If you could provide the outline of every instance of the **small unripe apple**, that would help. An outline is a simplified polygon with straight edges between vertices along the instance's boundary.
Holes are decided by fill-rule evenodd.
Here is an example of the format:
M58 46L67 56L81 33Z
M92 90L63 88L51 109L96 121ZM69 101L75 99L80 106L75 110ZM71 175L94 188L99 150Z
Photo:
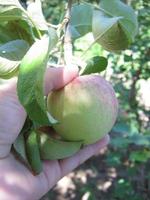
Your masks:
M95 142L104 137L112 128L115 122L117 116L118 110L118 103L116 98L115 93L111 85L104 79L98 75L83 75L85 76L80 76L76 78L71 82L63 88L52 92L49 94L47 103L48 109L52 116L60 122L54 125L54 128L59 135L64 139L68 141L83 141L83 144L90 144Z

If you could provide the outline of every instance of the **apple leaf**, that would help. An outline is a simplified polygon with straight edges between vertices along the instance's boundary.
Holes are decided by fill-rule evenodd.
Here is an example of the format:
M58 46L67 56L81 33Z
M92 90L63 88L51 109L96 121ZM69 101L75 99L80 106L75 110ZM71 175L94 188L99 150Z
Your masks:
M28 136L25 142L26 152L28 161L32 170L34 174L39 174L42 170L42 163L40 155L39 145L38 140L38 136L36 131L32 130L33 131L30 131Z
M100 8L104 9L106 11L111 14L111 16L115 17L116 16L122 16L122 17L119 21L120 24L122 28L125 32L127 37L128 37L130 41L133 41L136 34L137 34L138 30L138 24L137 17L134 11L131 6L128 5L119 0L112 0L111 3L111 7L110 4L110 0L101 0L100 4Z
M93 34L96 42L100 43L104 49L108 50L109 51L117 51L121 49L124 49L128 47L128 40L121 28L119 24L119 20L123 17L112 17L108 16L105 12L99 10L95 10L93 13Z
M1 0L0 5L7 6L12 5L17 6L21 6L19 2L19 0Z
M134 39L134 38L137 33L137 26L138 28L137 18L132 8L129 6L123 3L119 0L112 0L111 2L108 0L101 0L99 9L95 9L93 13L93 20L92 25L93 33L95 40L95 41L102 45L103 48L109 51L118 52L127 48L131 43Z
M1 23L0 26L0 45L1 45L12 40L17 39L16 33L15 35L14 32L10 31L8 28L7 24L3 23Z
M13 40L15 41L11 41L5 44L0 46L0 56L2 57L16 61L21 60L29 48L29 46L27 42L23 40Z
M49 38L44 36L41 40L37 40L31 47L23 59L20 67L18 81L18 93L19 99L22 104L25 108L30 118L35 121L42 124L49 124L49 122L48 118L46 114L46 107L44 97L43 82L45 69L46 69L48 53L49 51Z
M100 0L100 5L99 9L95 9L93 13L93 34L96 42L97 42L102 45L103 48L109 51L111 51L118 52L127 48L131 43L134 39L134 38L137 33L137 26L138 28L137 18L135 14L133 9L119 0L111 0L113 1L107 0L102 0L101 2Z
M29 14L32 18L32 19L36 25L40 30L48 30L48 27L42 11L42 7L41 2L40 0L35 0L35 2L30 3L28 7L27 6L27 10Z
M0 21L5 22L3 21L8 21L17 20L23 17L24 13L23 11L23 7L21 5L18 0L1 0L0 3Z
M28 50L29 48L29 46L27 42L23 40L13 40L15 41L11 41L5 44L0 46L0 78L6 79L10 78L16 74L17 73L19 64L20 64L21 60Z
M13 36L11 39L26 39L30 44L32 40L35 40L36 36L37 28L33 22L32 17L30 17L28 13L22 6L19 2L18 0L4 0L0 1L0 20L1 24L5 23L4 26L5 27L4 30L8 35ZM12 33L9 33L10 26L14 26L13 27ZM3 39L5 38L3 34ZM18 36L19 37L14 37L14 36ZM16 28L17 26L17 30ZM8 33L7 31L8 29ZM5 40L4 42L6 42Z
M150 159L150 151L146 150L142 151L138 150L140 151L135 151L131 152L130 156L129 157L130 160L134 162L143 162L141 163L146 162Z
M150 136L142 134L134 134L131 136L130 137L131 144L132 143L136 145L142 146L142 145L146 147L146 146L149 147L150 145Z
M26 153L25 144L25 139L23 133L20 133L17 138L13 144L13 147L15 151L16 154L17 152L17 154L22 161L27 164L28 167L29 165Z
M40 125L49 125L52 123L56 123L56 120L52 120L47 113L46 105L44 95L44 76L47 65L48 59L48 55L50 50L49 46L50 48L51 37L42 37L41 39L36 41L31 47L27 53L24 57L21 63L19 72L18 83L18 93L19 99L21 103L24 107L28 114L31 120Z
M10 41L18 39L21 39L26 41L30 44L34 43L35 37L33 37L33 30L31 28L30 23L29 25L28 21L23 20L19 19L21 20L16 20L5 22L0 23L0 44L3 44Z
M92 58L87 61L87 65L86 66L81 74L83 75L95 73L100 73L100 72L105 70L107 66L108 63L106 58L104 57L98 56L96 56Z
M93 5L85 3L80 3L82 4L74 4L71 10L71 11L70 28L72 36L73 39L77 39L77 38L81 37L90 32L92 32L92 21L93 9Z
M76 153L76 152L80 150L82 143L82 141L76 142L63 141L61 140L55 139L46 134L42 132L40 132L39 135L39 143L41 158L44 159L51 159L49 160L62 159L71 156Z

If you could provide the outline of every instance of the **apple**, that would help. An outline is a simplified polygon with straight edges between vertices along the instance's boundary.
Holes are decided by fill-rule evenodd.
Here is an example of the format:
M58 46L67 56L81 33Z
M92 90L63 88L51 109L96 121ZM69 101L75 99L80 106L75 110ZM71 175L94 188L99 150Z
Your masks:
M90 144L95 142L104 137L112 128L116 120L118 111L118 102L113 89L111 85L105 79L98 75L84 75L77 77L71 82L63 88L52 92L48 95L47 104L48 110L53 117L58 120L58 123L53 126L56 131L64 140L71 141L83 141L83 144Z

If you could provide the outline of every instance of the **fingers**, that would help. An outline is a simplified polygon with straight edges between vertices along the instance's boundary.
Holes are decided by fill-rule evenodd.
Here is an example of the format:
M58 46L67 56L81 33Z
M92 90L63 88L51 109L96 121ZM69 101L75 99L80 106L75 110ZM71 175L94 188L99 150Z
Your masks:
M74 169L78 166L83 163L92 156L96 154L98 151L99 150L103 148L107 145L108 145L110 139L108 135L106 136L101 140L93 144L89 145L82 149L76 154L73 156L69 158L64 159L59 161L60 165L62 174L63 177L65 175Z
M46 96L51 90L54 90L59 89L63 87L72 80L78 75L78 68L71 68L60 67L56 68L47 68L47 70L45 76L45 92Z
M57 181L70 172L88 159L92 156L96 154L98 151L99 150L103 148L107 145L108 145L110 139L108 135L103 138L103 139L99 141L94 144L89 145L80 150L80 151L71 157L58 161L44 161L44 172L46 180L48 184L48 186L47 191L57 183Z

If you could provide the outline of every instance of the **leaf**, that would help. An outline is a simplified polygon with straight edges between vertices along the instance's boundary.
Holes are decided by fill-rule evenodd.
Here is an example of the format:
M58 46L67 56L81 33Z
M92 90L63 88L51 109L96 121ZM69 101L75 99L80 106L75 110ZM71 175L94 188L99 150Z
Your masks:
M58 38L56 30L52 28L49 28L48 31L49 36L51 40L50 45L50 49L53 49L53 46L54 48L58 40Z
M115 152L111 151L107 156L106 161L108 165L113 166L117 166L121 164L121 153L118 151Z
M22 162L24 162L28 165L29 165L26 153L25 146L25 141L23 133L20 133L16 140L15 141L13 145L14 148L16 152L19 156L20 159L24 161Z
M32 18L27 11L23 8L19 2L20 1L14 1L11 0L7 1L2 1L0 4L0 21L5 22L12 21L12 22L16 21L19 25L20 26L24 29L31 34L32 38L34 38L35 40L36 37L39 38L39 32L38 28L36 24Z
M130 156L129 157L130 160L134 162L148 162L146 161L150 159L150 151L146 150L142 150L144 151L139 151L131 152Z
M19 2L20 1L14 0L1 0L0 5L0 21L2 21L17 20L23 17L24 11L23 13L23 8Z
M85 66L83 73L82 71L82 75L84 75L94 73L99 73L104 70L106 69L108 63L106 58L104 57L98 56L96 56L92 58L87 61L87 63L86 68Z
M32 35L31 28L27 22L26 21L18 20L19 21L15 20L17 21L12 21L0 23L0 44L3 44L10 41L18 39L21 39L26 41L30 44L32 44L34 40L34 39Z
M0 45L4 44L5 43L14 39L17 39L14 33L15 32L10 31L8 28L7 23L1 23L0 26Z
M100 7L98 10L94 10L93 15L93 34L96 41L100 44L101 44L103 48L109 51L118 51L126 49L134 39L134 38L137 33L137 26L138 28L137 18L132 8L129 6L123 3L119 0L111 0L113 1L105 0L107 1L102 0L100 3Z
M85 3L80 3L82 4L74 4L71 10L70 28L71 30L72 38L75 39L76 39L83 36L88 33L92 31L92 19L93 9L93 5Z
M7 5L12 5L19 6L20 4L18 0L1 0L0 5L9 6Z
M129 6L121 1L119 0L112 0L111 3L111 7L110 5L110 1L108 0L102 0L100 3L100 7L111 14L113 17L118 16L122 16L122 20L121 18L119 21L123 29L126 33L129 40L132 41L133 41L138 31L138 24L137 17L134 11L131 6Z
M34 29L36 29L36 27L34 25L31 17L29 17L27 12L21 5L18 0L12 1L14 0L10 0L6 1L2 0L0 3L0 21L1 23L5 23L5 26L8 28L5 28L5 31L10 29L10 24L16 25L13 28L12 33L13 31L13 38L10 39L24 39L28 41L30 44L30 42L33 38L35 41L35 36ZM15 35L20 36L14 38L14 34ZM28 38L23 37L21 36L25 36ZM16 31L16 27L17 25L17 29ZM18 31L19 29L19 33ZM5 40L4 42L6 42ZM7 23L9 24L6 24Z
M32 19L38 28L38 29L43 30L48 30L48 25L47 27L46 21L43 14L42 9L41 1L39 0L35 0L35 2L30 3L28 7L27 6L27 10L29 14L32 18Z
M29 46L27 42L23 40L13 40L15 41L11 41L5 44L0 46L0 56L2 57L16 61L17 61L22 59L29 48Z
M46 105L44 97L44 91L43 87L44 81L44 76L45 70L47 66L48 56L49 53L50 39L49 37L44 37L41 39L36 41L31 47L23 59L20 67L18 81L18 93L19 99L21 103L24 107L28 114L31 120L32 120L41 125L50 125L50 121L47 114Z
M122 122L118 122L118 124L117 122L113 128L113 131L121 134L121 135L126 137L127 136L128 136L131 131L131 130L127 123Z
M76 142L71 142L65 141L54 139L48 135L42 132L40 132L39 137L40 145L39 143L40 148L40 152L42 160L43 159L51 159L49 160L62 159L71 156L76 153L76 152L80 150L82 143L82 141Z
M116 51L121 49L125 49L128 45L128 41L126 37L124 37L125 35L120 26L118 22L121 17L110 17L103 12L98 10L95 10L93 14L93 34L96 41L101 44L103 48L109 51ZM123 36L125 39L121 40ZM121 38L120 36L121 34L122 36Z
M29 46L27 42L23 40L15 40L13 41L12 41L0 46L0 78L6 79L10 78L15 75L18 70L18 66L19 66L21 60L29 48Z
M30 132L28 137L27 138L26 143L26 147L27 157L30 165L32 169L34 174L39 174L42 170L42 163L40 155L39 146L37 133L34 130Z
M18 70L18 67L20 63L19 61L13 61L6 59L2 57L0 57L0 78L5 79L9 79L17 74Z
M129 139L124 137L125 138L121 137L115 137L117 138L112 138L111 143L112 146L116 148L127 148L130 142L130 140Z
M24 164L26 164L28 168L29 166L30 170L31 168L28 161L26 153L25 141L26 135L30 129L32 125L31 122L28 117L27 117L23 127L20 133L17 138L13 144L13 149L14 149L16 154L17 154L18 157L19 155L20 160L24 162Z
M150 137L145 135L139 134L132 134L134 135L130 137L130 142L140 146L141 145L149 147L150 143Z

